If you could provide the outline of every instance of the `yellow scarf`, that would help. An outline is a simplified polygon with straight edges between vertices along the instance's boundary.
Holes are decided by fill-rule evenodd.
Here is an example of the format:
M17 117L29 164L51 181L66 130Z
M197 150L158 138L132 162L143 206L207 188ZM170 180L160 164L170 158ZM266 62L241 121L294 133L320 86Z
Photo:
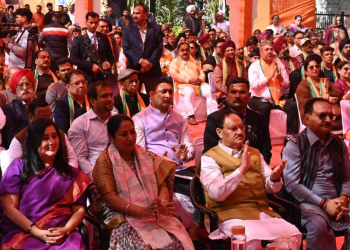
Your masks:
M279 80L274 77L268 81L268 86L272 100L276 106L280 104L280 100L279 100L281 96L280 94L280 90L281 86ZM265 77L268 78L271 76L271 72L272 72L276 69L277 71L275 72L279 73L279 70L277 66L277 64L274 60L269 66L264 60L260 59L259 61L260 65Z
M69 91L68 93L68 103L69 107L70 121L70 125L72 124L75 119L75 112L74 105L74 101L73 97ZM86 94L85 96L85 101L86 111L87 113L90 109L90 105Z
M130 112L128 106L126 102L125 92L124 92L122 88L120 91L120 95L122 100L123 106L123 113L129 117L131 117L130 114ZM144 110L146 107L146 106L143 100L139 94L140 93L136 92L137 100L137 104L139 112L140 111Z
M226 85L226 83L229 77L228 72L228 68L227 63L225 59L225 56L222 61L222 66L223 70L222 68L223 78L223 84ZM241 66L236 57L235 58L235 63L237 71L238 78L239 77L243 77L243 70Z

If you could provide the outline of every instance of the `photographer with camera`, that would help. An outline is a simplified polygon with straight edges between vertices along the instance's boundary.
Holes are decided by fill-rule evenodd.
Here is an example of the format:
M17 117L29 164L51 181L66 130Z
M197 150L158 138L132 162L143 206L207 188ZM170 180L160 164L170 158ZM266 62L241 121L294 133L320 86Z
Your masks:
M32 12L25 8L20 8L15 11L16 18L16 22L20 29L16 36L9 37L9 35L5 38L0 38L5 45L5 50L9 55L9 68L17 67L18 68L22 68L26 67L26 58L27 60L27 65L31 65L32 55L32 49L33 44L27 42L28 40L30 24L32 17ZM29 49L28 47L29 44Z

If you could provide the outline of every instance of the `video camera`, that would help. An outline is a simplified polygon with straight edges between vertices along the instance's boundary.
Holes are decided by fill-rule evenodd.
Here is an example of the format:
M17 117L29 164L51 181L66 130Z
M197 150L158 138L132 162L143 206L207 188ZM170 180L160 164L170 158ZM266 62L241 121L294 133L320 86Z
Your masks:
M23 27L23 29L28 31L30 35L35 35L39 33L38 26L34 26L30 25L29 26Z
M9 24L5 23L4 24L0 24L0 38L6 38L8 35L12 36L16 34L18 32L15 30L10 29L13 27L18 27L18 24L11 24L13 23Z

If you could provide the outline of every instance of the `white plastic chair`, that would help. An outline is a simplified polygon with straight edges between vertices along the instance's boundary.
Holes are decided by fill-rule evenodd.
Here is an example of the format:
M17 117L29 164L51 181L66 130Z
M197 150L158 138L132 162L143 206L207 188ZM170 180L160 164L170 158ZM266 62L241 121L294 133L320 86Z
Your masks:
M214 76L213 72L209 72L211 73L208 73L208 83L210 87L212 96L213 101L214 100L216 100L216 90L214 80Z

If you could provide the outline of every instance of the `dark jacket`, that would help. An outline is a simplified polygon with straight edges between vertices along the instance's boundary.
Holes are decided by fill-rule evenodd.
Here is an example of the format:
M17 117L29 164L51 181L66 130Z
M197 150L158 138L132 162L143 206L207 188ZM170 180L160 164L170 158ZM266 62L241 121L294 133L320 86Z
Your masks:
M21 131L23 129L28 126L29 122L29 119L27 111L22 101L17 97L17 98L2 107L2 109L6 117L6 122L4 127L2 130L2 146L6 149L8 149L11 142L15 135Z
M2 18L1 22L7 23L10 24L10 23L13 24L15 23L16 16L17 15L13 14L12 18L9 13L6 13Z
M49 12L47 12L44 17L44 24L45 26L51 24L52 20L52 14Z
M99 78L99 80L104 80L104 79L101 73L95 74L92 72L92 68L93 64L87 61L88 55L85 44L84 43L84 39L82 35L76 36L73 41L73 44L71 52L70 57L74 65L77 65L78 69L82 70L86 75L87 79L91 84L93 79ZM98 40L98 53L102 62L108 61L113 66L114 58L108 37L106 35L96 31L96 35Z
M264 115L258 113L251 110L247 107L246 111L244 124L247 126L245 130L245 140L249 140L249 146L253 147L259 150L263 156L266 163L269 164L272 155L271 152L271 141L269 131L269 126L267 120ZM228 106L213 113L208 116L204 133L204 148L203 153L204 153L213 147L217 146L220 139L216 132L216 122L218 117L222 115L227 111L231 109Z
M192 32L195 32L199 37L202 33L202 25L201 21L196 18L191 18L189 17L183 21L183 29L187 28L191 29Z
M160 25L157 25L153 23L147 23L147 30L144 47L144 49L142 52L143 44L141 38L139 29L136 23L133 23L126 27L123 33L123 52L127 58L127 68L132 69L139 71L142 68L139 62L141 58L148 59L153 66L150 71L142 75L153 77L161 76L160 60L163 48L163 37Z
M135 99L131 99L130 96L126 95L126 103L128 106L128 107L130 114L131 117L141 111L142 110L138 110L137 102L137 98L135 96ZM124 114L122 100L120 94L118 93L114 98L114 104L115 108L117 108L119 114ZM139 93L142 99L146 106L146 108L149 104L149 98L146 94L140 93Z
M118 20L117 18L118 26L122 26L124 29L126 27L124 21L123 17L120 17ZM134 23L133 18L131 17L128 18L129 22L129 25L133 23Z
M42 47L49 52L51 61L51 63L56 62L59 58L68 56L67 41L68 33L68 29L66 29L60 21L56 20L49 25L45 26L39 37L39 42L41 46Z

